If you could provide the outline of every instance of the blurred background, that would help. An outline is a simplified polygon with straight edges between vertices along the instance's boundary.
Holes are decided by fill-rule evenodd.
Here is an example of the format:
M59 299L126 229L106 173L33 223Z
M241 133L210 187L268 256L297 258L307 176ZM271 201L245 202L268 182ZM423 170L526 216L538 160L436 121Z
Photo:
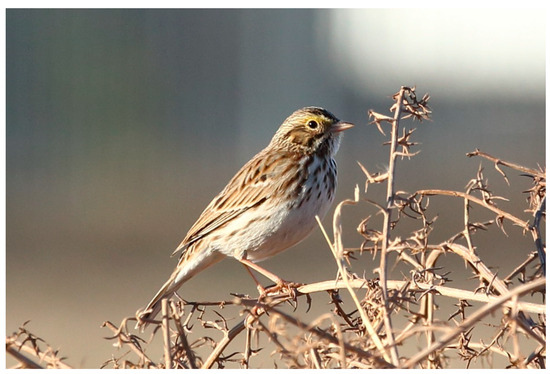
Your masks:
M433 121L405 125L419 128L413 136L421 153L411 160L398 163L397 189L411 192L421 188L462 189L479 168L480 160L464 156L475 148L532 168L545 165L545 13L538 10L475 9L253 10L226 9L132 10L52 10L8 9L6 15L6 122L7 160L6 331L9 335L28 319L30 330L57 348L74 367L94 368L110 358L115 349L103 338L111 333L99 327L105 319L116 323L145 305L173 270L177 260L169 257L203 209L244 163L267 144L282 121L293 111L307 105L323 106L357 127L346 133L338 155L339 177L338 201L353 196L354 185L365 185L357 160L371 172L385 170L388 150L385 139L367 119L369 108L387 114L392 95L403 85L416 85L419 94L430 92ZM337 267L318 230L298 246L262 264L289 281L310 282L335 278ZM180 290L187 300L228 300L230 292L256 293L254 284L236 261L224 261L193 279ZM502 242L478 243L481 257L505 275L534 248L530 237L523 237L519 229L506 225L510 236L498 235ZM529 179L517 177L508 188L490 163L484 163L491 187L513 200L501 206L528 221L522 192L530 187ZM433 241L444 240L462 229L462 201L440 198L432 214L441 214ZM362 238L354 230L363 217L376 213L371 206L362 205L345 209L345 245L359 247ZM372 278L376 262L365 254L353 270ZM368 190L368 197L381 202L385 191L375 185ZM456 265L463 273L452 286L460 286L459 278L469 276L460 260ZM331 232L331 219L327 216L324 223ZM326 297L318 307L326 309Z

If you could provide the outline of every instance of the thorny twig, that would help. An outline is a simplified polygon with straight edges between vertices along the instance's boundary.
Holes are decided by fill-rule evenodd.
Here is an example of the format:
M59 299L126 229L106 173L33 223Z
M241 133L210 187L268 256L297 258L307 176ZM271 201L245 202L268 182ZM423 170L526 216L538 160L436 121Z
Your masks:
M72 367L63 362L64 357L59 357L57 351L47 344L40 338L31 333L26 327L29 321L26 321L19 329L19 331L6 338L6 352L14 358L18 363L17 368L42 369L45 362L46 368L71 369ZM40 347L45 344L47 348Z
M430 354L434 352L448 344L462 332L470 328L482 318L492 312L506 302L515 297L531 292L543 289L545 286L545 278L541 278L528 284L522 285L506 294L501 296L492 303L486 305L475 312L454 329L442 337L432 346L418 353L404 363L402 367L405 368L413 368L421 361Z
M319 217L316 218L329 246L332 250L334 256L338 266L338 273L342 278L345 285L349 293L357 307L360 314L363 325L365 329L385 359L388 360L389 358L386 354L385 349L369 318L361 307L358 299L353 289L349 284L350 280L350 275L343 263L343 259L342 255L343 251L343 246L341 240L341 230L338 226L340 212L344 204L353 204L357 202L358 192L356 187L356 200L346 200L339 204L336 210L334 222L335 226L334 230L335 238L334 245L332 245L330 240L320 221Z

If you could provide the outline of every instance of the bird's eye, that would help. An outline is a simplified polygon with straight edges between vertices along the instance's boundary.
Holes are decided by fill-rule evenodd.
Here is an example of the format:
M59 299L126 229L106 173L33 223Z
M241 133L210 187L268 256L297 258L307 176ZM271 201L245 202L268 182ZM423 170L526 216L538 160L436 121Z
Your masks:
M307 124L307 126L311 129L316 129L318 127L318 123L316 121L312 120L310 120Z

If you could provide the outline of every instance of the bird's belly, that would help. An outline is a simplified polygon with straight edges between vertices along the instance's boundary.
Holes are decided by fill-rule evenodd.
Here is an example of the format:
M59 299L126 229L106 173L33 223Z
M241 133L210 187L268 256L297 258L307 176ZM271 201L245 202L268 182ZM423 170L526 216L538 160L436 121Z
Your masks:
M221 230L217 243L212 243L216 250L228 256L233 256L237 258L246 258L252 261L260 261L279 253L305 239L317 225L315 216L324 217L334 198L334 192L336 185L336 166L334 161L315 157L308 165L307 179L296 179L296 184L292 185L281 184L281 188L290 191L287 200L283 199L280 195L267 202L249 210L237 217ZM292 195L292 191L299 191L296 195Z
M315 189L314 195L308 199L304 196L304 201L291 204L282 204L269 210L259 209L253 212L247 212L247 218L243 218L239 222L235 222L237 229L227 238L226 244L219 250L226 255L241 258L245 257L250 260L256 262L269 258L291 247L306 238L317 225L315 215L323 218L332 202L332 195L325 191L319 193Z

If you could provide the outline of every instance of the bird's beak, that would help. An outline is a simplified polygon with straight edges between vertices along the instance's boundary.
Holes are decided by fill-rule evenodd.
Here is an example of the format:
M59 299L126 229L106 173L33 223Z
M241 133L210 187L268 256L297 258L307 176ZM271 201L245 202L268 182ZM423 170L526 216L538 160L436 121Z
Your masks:
M341 122L341 121L332 125L330 129L331 132L336 133L343 131L344 131L353 127L354 127L354 124L346 122Z

